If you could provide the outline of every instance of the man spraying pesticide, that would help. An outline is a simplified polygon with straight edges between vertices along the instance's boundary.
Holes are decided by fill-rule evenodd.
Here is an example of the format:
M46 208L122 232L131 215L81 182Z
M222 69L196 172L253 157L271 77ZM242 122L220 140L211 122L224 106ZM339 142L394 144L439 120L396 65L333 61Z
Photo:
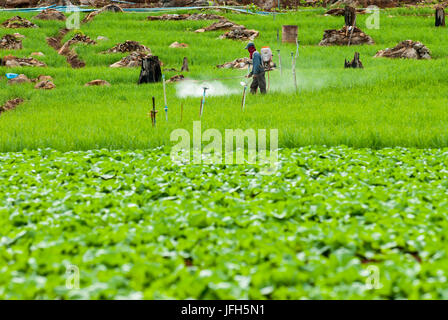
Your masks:
M269 91L270 85L270 72L272 69L271 65L273 56L272 51L269 46L266 46L262 47L260 52L261 54L262 62L265 72L266 70L268 74L268 78L267 91Z
M266 85L265 70L262 61L262 57L260 53L256 49L254 43L249 42L245 49L247 49L250 54L250 58L252 59L252 66L253 64L252 70L247 77L253 77L252 83L250 87L250 91L252 94L256 94L259 87L261 94L266 94Z

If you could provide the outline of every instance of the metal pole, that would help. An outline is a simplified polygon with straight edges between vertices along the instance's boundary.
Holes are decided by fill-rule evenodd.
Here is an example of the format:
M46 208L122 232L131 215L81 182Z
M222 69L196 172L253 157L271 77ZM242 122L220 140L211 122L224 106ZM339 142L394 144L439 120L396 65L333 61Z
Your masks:
M166 92L165 79L165 75L162 76L163 80L163 86L164 98L165 106L164 108L166 116L166 121L168 121L168 110L167 103Z
M293 78L296 92L297 94L298 89L297 85L296 72L296 61L298 54L299 43L297 39L296 40L296 53L293 60Z
M279 48L277 51L278 53L279 67L280 73L282 76L282 71L281 56Z

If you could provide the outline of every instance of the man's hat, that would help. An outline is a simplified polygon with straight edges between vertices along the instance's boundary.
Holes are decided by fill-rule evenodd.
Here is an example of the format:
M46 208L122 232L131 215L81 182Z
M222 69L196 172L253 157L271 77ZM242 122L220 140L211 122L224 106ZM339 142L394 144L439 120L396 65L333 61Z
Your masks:
M251 47L255 47L255 46L253 42L249 42L245 48L246 49L250 48Z

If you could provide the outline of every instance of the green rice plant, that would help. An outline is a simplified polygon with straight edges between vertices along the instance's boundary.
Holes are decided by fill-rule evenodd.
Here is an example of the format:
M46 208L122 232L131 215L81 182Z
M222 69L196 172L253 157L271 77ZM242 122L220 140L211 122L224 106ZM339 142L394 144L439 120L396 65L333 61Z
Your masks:
M233 22L261 31L255 42L258 47L269 45L274 51L274 61L278 62L277 49L281 50L283 75L277 70L270 73L271 90L267 96L248 96L246 112L240 112L242 90L239 79L223 80L219 83L228 90L228 95L207 97L206 108L202 121L203 128L232 129L241 128L266 129L279 128L279 144L282 148L309 145L343 145L378 148L393 146L420 147L445 147L448 140L448 116L445 106L448 89L446 76L448 46L444 40L448 31L444 28L434 28L430 8L409 9L399 8L382 10L379 30L364 28L368 15L358 15L357 24L375 40L375 46L321 47L317 46L325 29L340 28L343 24L343 17L323 16L324 9L303 11L276 15L275 20L271 17L230 13L224 15ZM167 84L169 122L164 121L162 84L137 85L139 68L108 68L127 54L101 54L119 42L135 40L151 48L153 54L158 56L164 64L163 69L180 68L184 56L189 58L190 72L183 74L188 78L198 80L244 76L246 71L217 69L216 65L248 55L244 42L217 39L224 31L194 33L196 29L210 25L212 21L147 21L145 13L101 13L92 22L82 25L81 32L95 40L100 35L109 38L94 45L77 44L73 47L87 66L82 69L70 69L64 56L59 56L45 41L45 37L55 35L64 22L38 21L39 29L18 29L26 37L23 41L24 49L16 51L1 51L2 55L28 56L31 52L42 51L46 56L37 58L47 64L48 68L0 68L2 74L9 72L24 73L31 78L45 73L52 76L57 87L51 91L34 90L31 84L12 86L1 79L0 102L20 96L27 100L17 108L0 116L0 151L16 151L48 147L64 151L98 148L125 149L143 148L170 145L170 132L177 128L191 129L193 121L199 120L200 97L179 96L179 84ZM393 60L373 57L378 50L394 46L399 42L410 38L422 42L431 50L433 59L429 61ZM298 93L294 93L294 85L292 81L290 52L295 52L295 44L277 44L277 31L283 24L295 24L299 26L300 49L297 64ZM343 70L343 60L352 58L355 51L359 51L365 70ZM148 115L152 96L156 98L157 108L161 111L157 127L153 129ZM85 83L95 79L104 79L111 83L111 87L84 88ZM189 47L185 49L168 48L175 41L187 43ZM0 13L0 21L10 17L14 13ZM174 71L164 71L167 79L179 73ZM0 28L0 36L14 31ZM184 106L183 119L180 123L180 104ZM31 19L34 14L28 13L23 17ZM63 40L67 40L75 34L71 32Z

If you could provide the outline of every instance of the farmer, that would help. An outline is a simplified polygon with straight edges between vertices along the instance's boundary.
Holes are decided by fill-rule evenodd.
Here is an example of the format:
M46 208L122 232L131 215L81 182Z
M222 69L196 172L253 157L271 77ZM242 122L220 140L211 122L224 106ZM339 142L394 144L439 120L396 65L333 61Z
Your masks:
M251 42L247 44L246 48L250 54L250 59L252 59L252 63L253 65L252 70L247 77L253 77L252 83L250 87L251 94L256 94L259 87L261 93L264 94L266 93L266 85L265 70L263 66L261 57L260 53L256 49L254 43Z

